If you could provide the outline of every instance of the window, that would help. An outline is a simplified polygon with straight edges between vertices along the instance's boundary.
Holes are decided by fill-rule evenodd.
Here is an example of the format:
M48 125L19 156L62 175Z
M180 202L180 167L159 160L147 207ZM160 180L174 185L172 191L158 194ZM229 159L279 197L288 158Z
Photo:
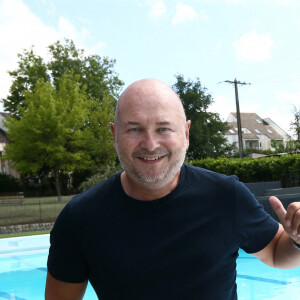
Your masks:
M252 132L247 128L242 128L242 132L245 134L248 134Z
M234 132L231 128L229 131L230 133L234 133Z
M272 133L274 132L270 129L268 129L266 130L270 133Z
M257 133L262 133L257 129L255 129L256 134Z
M261 120L257 119L256 118L256 122L260 124L262 123Z

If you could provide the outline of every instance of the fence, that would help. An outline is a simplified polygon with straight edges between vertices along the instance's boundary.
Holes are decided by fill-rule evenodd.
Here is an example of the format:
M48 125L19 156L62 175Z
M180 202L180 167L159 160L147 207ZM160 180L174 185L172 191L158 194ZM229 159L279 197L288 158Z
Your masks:
M43 223L54 222L60 212L69 200L70 200L71 196L63 197L62 202L57 202L57 197L47 197L38 199L36 198L24 198L20 203L20 199L0 199L0 226L6 226L20 224L26 224Z

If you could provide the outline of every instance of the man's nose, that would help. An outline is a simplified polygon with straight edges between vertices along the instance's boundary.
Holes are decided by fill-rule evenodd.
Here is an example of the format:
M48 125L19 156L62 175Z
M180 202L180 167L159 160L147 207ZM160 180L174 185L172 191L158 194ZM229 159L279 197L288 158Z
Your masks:
M159 138L156 134L152 132L146 131L143 135L141 143L142 148L146 149L144 150L152 151L156 150L159 146Z

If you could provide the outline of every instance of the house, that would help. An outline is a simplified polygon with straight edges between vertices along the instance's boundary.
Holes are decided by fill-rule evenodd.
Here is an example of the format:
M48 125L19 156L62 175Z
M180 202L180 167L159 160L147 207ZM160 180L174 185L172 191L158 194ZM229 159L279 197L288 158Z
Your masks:
M242 132L243 149L270 150L275 150L274 144L274 140L278 146L280 144L285 144L287 141L293 139L287 133L274 122L269 118L263 119L255 113L240 113ZM233 144L235 142L238 147L238 135L237 120L236 113L230 113L227 119L227 122L230 128L225 135L229 143Z
M5 147L8 143L9 142L6 135L7 128L5 127L3 122L5 118L9 116L9 114L7 113L0 112L0 158L5 154ZM5 174L10 175L16 178L20 178L20 174L15 170L9 166L9 162L6 160L2 160L0 159L0 173L4 173Z

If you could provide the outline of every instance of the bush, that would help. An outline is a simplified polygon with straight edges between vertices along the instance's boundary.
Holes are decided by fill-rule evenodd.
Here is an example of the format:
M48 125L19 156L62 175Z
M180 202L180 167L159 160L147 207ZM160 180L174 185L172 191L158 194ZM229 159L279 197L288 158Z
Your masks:
M101 167L97 173L89 178L80 185L79 189L82 191L84 191L101 182L105 180L121 170L121 167L118 165L105 165Z
M257 158L246 158L242 159L236 158L224 158L226 157L215 159L209 158L188 162L192 165L200 167L224 174L229 175L237 175L242 182L252 182L275 181L280 180L283 186L289 185L289 173L291 170L300 169L300 154L291 154L289 155L276 156Z
M10 175L4 174L0 174L0 193L14 192L18 192L21 190L20 187L19 181L17 179Z

